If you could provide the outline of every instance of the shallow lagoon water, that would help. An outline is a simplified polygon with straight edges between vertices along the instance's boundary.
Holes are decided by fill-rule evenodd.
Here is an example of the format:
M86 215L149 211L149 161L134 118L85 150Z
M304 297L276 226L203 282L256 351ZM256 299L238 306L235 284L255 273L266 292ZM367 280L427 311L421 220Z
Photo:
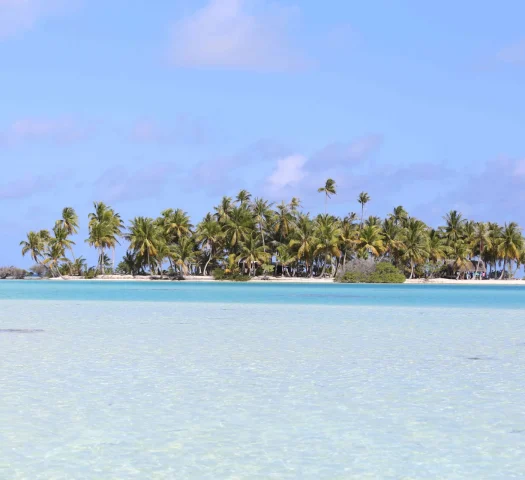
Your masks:
M135 296L134 300L36 299L26 293L15 299L0 300L0 386L0 478L13 479L174 479L352 479L442 478L447 479L500 479L525 478L525 381L525 318L517 300L513 308L494 308L509 302L506 288L488 288L492 307L401 305L385 300L377 286L380 298L376 305L330 303L317 294L308 303L256 301L156 301ZM202 289L201 284L185 284L185 289ZM293 286L298 291L312 292L306 286ZM318 292L331 293L332 286ZM0 295L7 296L1 283ZM292 286L279 286L283 292Z

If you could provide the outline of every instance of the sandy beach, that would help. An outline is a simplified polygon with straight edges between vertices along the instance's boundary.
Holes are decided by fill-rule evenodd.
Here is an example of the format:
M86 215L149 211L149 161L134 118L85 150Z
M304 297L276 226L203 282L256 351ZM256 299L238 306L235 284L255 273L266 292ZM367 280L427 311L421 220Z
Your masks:
M440 279L420 279L406 280L405 284L423 284L427 285L434 284L458 285L499 286L525 286L525 281L521 279L509 280L459 280L439 278ZM334 283L333 278L314 278L292 277L274 277L270 276L265 278L261 277L254 277L249 282L262 283L296 283L303 284L307 283L318 284ZM157 277L145 276L117 275L100 275L94 281L171 281L170 279ZM187 275L184 281L193 282L206 282L215 281L212 276L193 276ZM69 276L62 276L64 277L50 279L57 281L90 281L81 277Z

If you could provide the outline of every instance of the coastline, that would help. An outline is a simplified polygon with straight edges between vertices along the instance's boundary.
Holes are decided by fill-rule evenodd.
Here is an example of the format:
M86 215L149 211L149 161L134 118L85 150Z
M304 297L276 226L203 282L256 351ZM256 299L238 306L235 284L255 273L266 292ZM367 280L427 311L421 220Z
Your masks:
M459 286L463 285L494 286L525 286L525 280L459 280L438 278L440 279L420 279L406 280L405 284L410 285L455 285ZM167 278L144 276L136 277L128 275L102 275L94 279L87 279L79 277L67 276L49 279L53 281L120 281L139 282L150 281L159 282L174 281ZM248 283L281 283L304 284L330 284L334 283L333 278L313 278L291 277L268 277L264 279L261 277L254 277ZM215 280L212 276L186 276L184 282L229 282Z

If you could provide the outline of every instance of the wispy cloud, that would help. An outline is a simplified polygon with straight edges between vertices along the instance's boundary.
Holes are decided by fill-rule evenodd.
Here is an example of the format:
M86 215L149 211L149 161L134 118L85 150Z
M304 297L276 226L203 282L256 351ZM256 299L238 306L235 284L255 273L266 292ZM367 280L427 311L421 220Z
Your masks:
M24 118L15 121L3 129L0 129L0 145L4 144L9 146L26 143L45 142L59 144L70 144L86 138L94 131L93 127L82 124L69 118L56 119L36 118Z
M290 32L297 9L264 2L255 2L251 0L210 0L207 5L175 24L174 35L170 54L173 65L186 67L220 68L253 71L291 71L303 68L308 62L292 45Z
M310 159L308 163L309 168L326 166L330 165L331 167L350 166L366 159L381 147L383 140L383 136L379 134L370 134L359 138L349 143L333 143L326 146L315 153Z
M161 193L176 171L175 165L170 163L163 163L162 162L149 164L137 170L131 170L124 166L117 166L109 168L99 177L95 183L95 196L108 202L129 201L153 197Z
M144 143L149 143L172 144L172 143L202 145L210 142L213 136L212 128L203 120L187 115L181 115L177 116L170 126L165 126L156 121L143 119L138 121L133 125L130 136L133 141Z
M28 174L21 178L9 181L6 183L0 186L0 199L21 199L29 197L52 190L60 184L63 180L71 175L70 170L64 170L54 175L38 175Z
M65 0L0 0L0 38L7 37L32 28L41 18L60 12L67 6Z
M295 154L278 160L275 168L268 178L268 185L271 190L279 191L285 188L298 186L299 184L308 174L304 168L307 160L303 155Z
M523 40L516 42L501 49L497 54L497 58L500 62L511 65L525 66L525 38Z

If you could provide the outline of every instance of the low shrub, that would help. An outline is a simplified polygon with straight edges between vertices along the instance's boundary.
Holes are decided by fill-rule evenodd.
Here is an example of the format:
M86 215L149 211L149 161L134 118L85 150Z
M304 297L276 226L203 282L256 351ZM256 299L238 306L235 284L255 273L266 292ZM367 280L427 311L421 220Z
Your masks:
M95 279L98 275L98 269L94 267L90 267L89 269L85 271L84 276L85 279Z
M365 264L357 262L355 268L352 269L351 261L347 264L342 274L337 276L335 281L339 283L404 283L406 279L403 273L390 263L386 262L374 262L364 261L368 263Z
M23 279L26 277L27 273L24 269L17 268L12 266L10 267L0 267L0 279L5 279L9 278L16 279Z
M212 275L215 280L223 281L244 282L248 281L252 278L250 276L235 272L227 272L221 268L217 268L212 271Z
M48 277L50 276L50 272L48 268L44 265L40 264L36 264L30 268L30 272L31 272L39 277Z

